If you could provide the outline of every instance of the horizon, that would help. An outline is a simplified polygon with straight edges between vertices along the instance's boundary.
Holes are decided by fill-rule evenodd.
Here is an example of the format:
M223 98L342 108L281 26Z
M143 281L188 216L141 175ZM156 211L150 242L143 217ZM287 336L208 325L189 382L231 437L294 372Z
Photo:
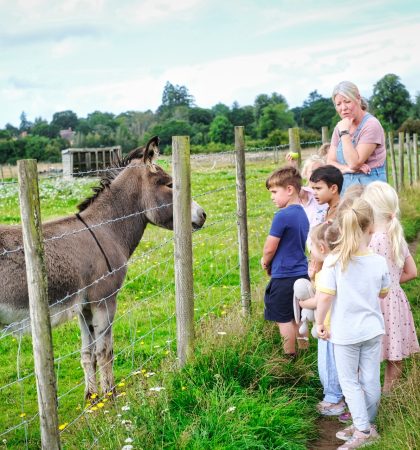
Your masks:
M418 85L417 41L420 37L420 3L413 0L377 0L363 4L355 4L346 0L338 5L330 0L293 2L269 0L258 2L250 0L229 2L196 0L181 0L175 4L169 0L161 0L157 3L150 0L118 2L114 0L67 0L57 3L50 0L35 0L28 4L22 0L12 3L1 0L0 36L0 129L8 123L19 127L21 113L25 112L27 119L32 122L39 117L50 122L55 112L71 110L81 118L95 111L108 112L116 116L122 112L156 110L161 103L165 82L186 87L198 107L210 108L220 102L230 107L236 101L241 106L252 105L258 95L276 92L284 96L290 108L301 106L313 90L328 99L336 83L346 79L356 83L363 97L370 98L375 84L388 73L396 74L413 99L420 89Z

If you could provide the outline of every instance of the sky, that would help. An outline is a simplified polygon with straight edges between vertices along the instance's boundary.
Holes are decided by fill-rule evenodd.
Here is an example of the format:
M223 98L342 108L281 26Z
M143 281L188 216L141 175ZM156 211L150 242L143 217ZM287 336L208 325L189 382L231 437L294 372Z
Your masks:
M40 117L50 122L55 112L71 110L82 118L97 110L117 114L127 111L155 111L161 103L163 89L167 81L173 84L186 86L198 106L208 108L220 102L230 106L236 101L241 106L252 105L257 95L277 92L285 97L290 108L301 105L313 90L329 98L335 85L342 80L354 81L365 98L372 95L374 85L386 74L392 73L398 76L413 98L420 90L420 0L367 0L363 1L301 0L0 0L0 129L8 123L18 127L22 111L31 122Z

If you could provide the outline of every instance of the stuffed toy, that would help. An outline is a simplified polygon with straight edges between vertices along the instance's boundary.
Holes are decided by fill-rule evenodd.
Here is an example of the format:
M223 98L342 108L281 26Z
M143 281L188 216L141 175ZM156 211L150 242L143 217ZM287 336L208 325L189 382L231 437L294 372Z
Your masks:
M315 291L310 281L302 278L297 280L294 284L294 310L295 320L297 324L301 324L299 328L299 333L303 335L308 332L308 322L312 322L313 324L311 331L312 336L316 338L318 337L316 329L316 310L304 308L301 309L299 305L299 300L306 300L309 298L314 297Z

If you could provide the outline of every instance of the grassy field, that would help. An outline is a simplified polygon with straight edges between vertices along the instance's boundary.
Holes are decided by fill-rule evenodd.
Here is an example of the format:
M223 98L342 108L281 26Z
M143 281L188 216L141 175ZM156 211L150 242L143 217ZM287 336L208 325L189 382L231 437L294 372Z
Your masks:
M312 343L310 351L291 364L283 358L278 332L262 319L262 293L267 280L259 266L261 249L269 228L274 210L264 186L265 178L276 167L271 159L248 161L247 168L248 219L253 309L252 317L244 320L240 313L235 186L235 170L228 157L224 164L200 161L191 175L193 195L205 209L208 216L206 227L193 235L195 308L197 341L194 359L181 371L176 370L176 327L175 318L172 232L149 226L130 264L125 284L118 297L118 310L114 326L115 356L114 371L117 382L118 397L114 401L104 398L93 406L83 402L83 374L79 361L80 335L76 320L53 330L59 398L59 416L62 444L65 449L96 448L112 449L130 445L137 449L167 448L210 449L265 448L306 449L317 436L315 406L321 392L316 370L316 343ZM30 337L0 336L0 352L2 364L0 370L0 448L38 448L39 436ZM384 401L379 420L384 446L389 440L389 448L414 449L411 443L420 438L414 426L418 420L418 359L406 363L407 379L399 391ZM42 218L46 220L74 213L76 204L89 195L94 179L63 181L59 177L40 181ZM420 227L420 203L419 189L405 191L402 201L407 238L414 239ZM20 221L16 184L0 184L0 221L9 225ZM406 285L419 328L419 284L416 280ZM398 429L400 447L391 446ZM162 160L161 165L169 169L167 161Z

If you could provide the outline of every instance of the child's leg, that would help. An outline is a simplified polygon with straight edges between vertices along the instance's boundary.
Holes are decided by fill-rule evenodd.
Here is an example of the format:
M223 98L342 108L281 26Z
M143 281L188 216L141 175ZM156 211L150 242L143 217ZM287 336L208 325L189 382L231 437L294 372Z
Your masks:
M381 352L382 336L378 336L362 343L359 365L359 380L365 395L365 400L370 423L373 423L376 417L378 407L381 395L380 374L380 362Z
M331 342L319 339L318 344L318 369L320 377L324 390L324 401L330 403L338 403L343 399L343 394L339 383L334 356L334 347Z
M383 392L388 393L392 390L394 383L401 377L402 371L402 361L391 361L387 360L385 369L384 380Z
M284 323L277 323L279 328L280 334L283 339L283 347L285 354L295 354L296 350L295 348L296 334L296 325L294 321Z
M365 394L359 381L359 359L361 351L361 343L347 345L340 345L334 344L335 361L340 384L353 419L353 423L357 430L362 431L366 431L370 429L370 421L366 404Z

